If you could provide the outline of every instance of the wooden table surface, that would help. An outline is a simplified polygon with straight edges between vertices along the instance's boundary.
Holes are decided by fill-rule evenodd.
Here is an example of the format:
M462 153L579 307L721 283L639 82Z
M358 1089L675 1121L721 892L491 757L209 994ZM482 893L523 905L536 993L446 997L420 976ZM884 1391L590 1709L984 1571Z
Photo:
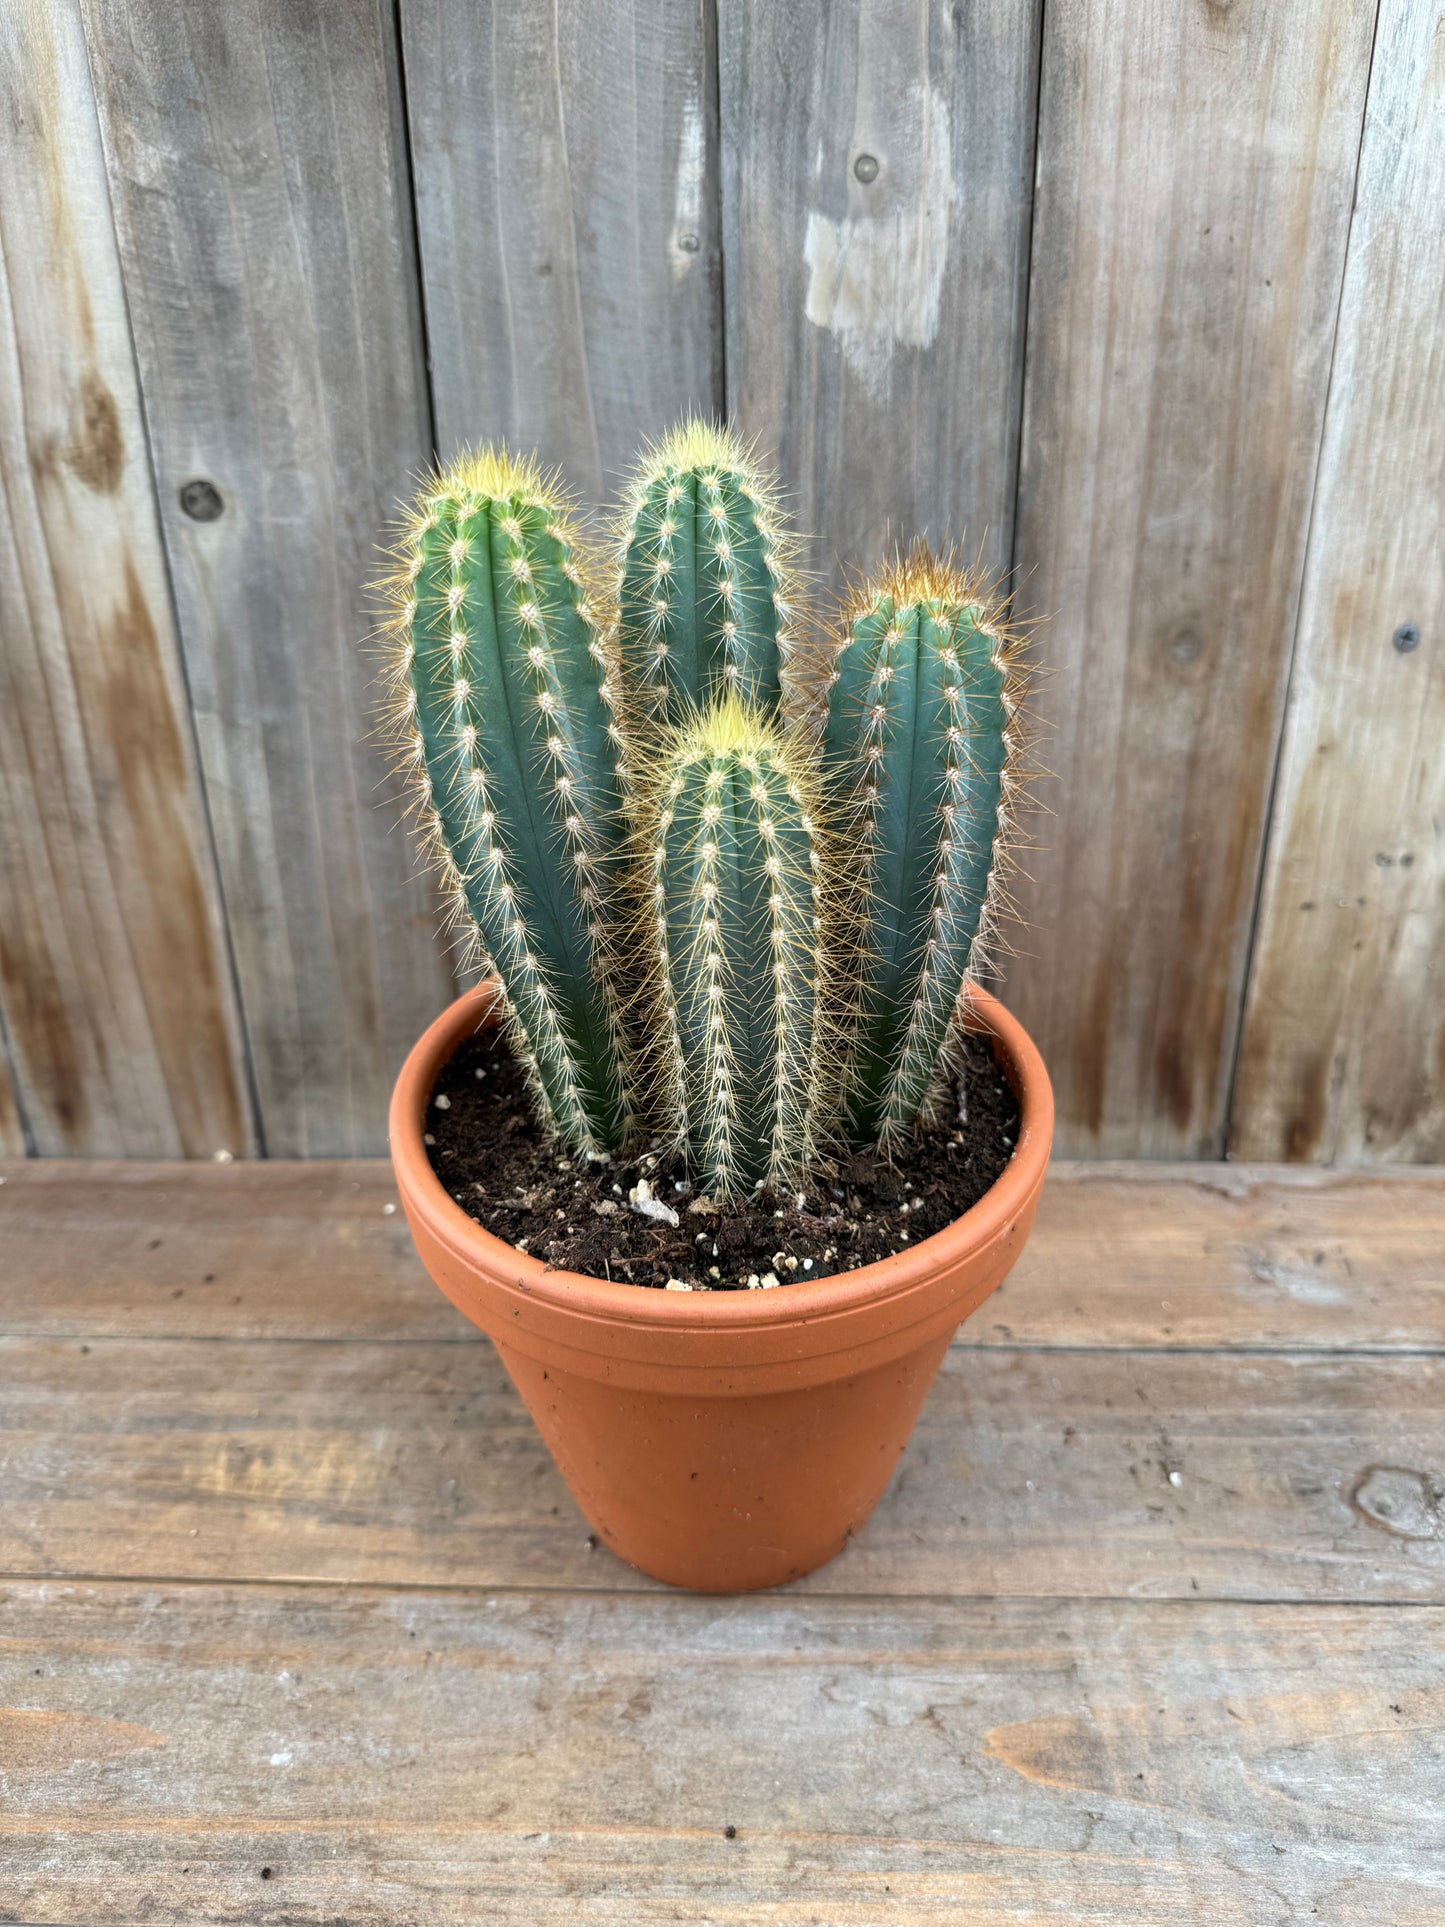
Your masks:
M1445 1172L1336 1176L1301 1168L1062 1165L1051 1174L1033 1240L1015 1275L958 1335L896 1480L867 1529L837 1563L785 1592L720 1600L669 1593L595 1547L492 1352L420 1273L384 1165L135 1165L40 1161L0 1167L0 1921L26 1923L657 1923L1195 1922L1445 1923Z

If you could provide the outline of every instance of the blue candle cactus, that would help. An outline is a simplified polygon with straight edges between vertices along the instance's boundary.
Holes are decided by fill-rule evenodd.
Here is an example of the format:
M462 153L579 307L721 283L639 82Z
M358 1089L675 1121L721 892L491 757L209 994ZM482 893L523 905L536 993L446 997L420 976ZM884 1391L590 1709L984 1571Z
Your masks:
M829 1132L833 1029L838 1019L836 895L821 792L807 744L729 694L661 742L640 810L640 851L648 882L649 1025L662 1070L654 1108L707 1191L721 1195L797 1185L822 1132Z
M623 665L641 716L670 723L727 695L771 710L779 707L789 659L794 611L794 541L785 523L776 489L736 434L692 419L648 449L630 484L619 524L618 634Z
M595 1155L617 1149L627 1127L625 1051L606 917L622 868L626 738L618 719L620 692L608 611L587 586L587 557L572 529L568 503L531 463L488 449L456 461L424 490L401 534L397 571L387 586L394 602L392 680L399 740L415 778L423 833L444 874L457 916L471 929L503 988L513 1041L535 1081L544 1112L575 1149Z
M895 1144L924 1110L968 977L979 973L989 929L999 910L1006 837L1018 805L1018 718L1024 692L1019 643L1007 630L998 601L967 572L919 547L861 586L844 616L842 639L827 691L822 759L830 788L850 812L855 871L862 892L861 1013L849 1076L848 1122L855 1139Z
M541 1116L577 1154L607 1157L640 1128L681 1150L697 1182L717 1198L800 1188L817 1158L846 1143L896 1150L931 1105L1003 898L1003 871L1021 789L1023 670L1002 602L952 562L915 548L855 591L832 643L799 639L793 554L772 483L731 433L692 421L648 451L627 491L611 582L556 483L499 448L461 457L425 487L400 533L386 587L390 716L429 848L442 869L456 913L500 983L512 1040L531 1074Z

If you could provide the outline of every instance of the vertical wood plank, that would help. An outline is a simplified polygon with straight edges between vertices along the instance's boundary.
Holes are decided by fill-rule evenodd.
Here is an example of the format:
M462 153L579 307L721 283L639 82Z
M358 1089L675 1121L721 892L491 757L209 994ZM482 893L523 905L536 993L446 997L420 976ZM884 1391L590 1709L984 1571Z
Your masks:
M0 1002L18 1092L37 1151L140 1156L203 1155L252 1143L213 865L196 771L84 41L74 6L24 0L0 21L0 541ZM19 1117L0 1070L0 1143L19 1149Z
M690 407L714 412L721 404L714 84L709 0L577 0L565 9L533 0L479 7L470 0L407 0L403 14L408 100L439 443L443 451L497 435L540 451L586 499L597 502L647 434L660 432Z
M1445 224L1445 14L1438 0L1385 0L1381 10L1326 429L1302 600L1294 678L1240 1058L1231 1138L1239 1155L1354 1162L1445 1159L1445 546Z
M1042 650L1058 672L1043 694L1056 781L1024 905L1029 923L1004 993L1040 1044L1056 1082L1060 1151L1118 1156L1218 1154L1324 408L1370 57L1373 9L1354 0L1285 0L1270 6L1128 6L1124 0L1055 0L1046 10L1017 555L1030 603L1051 614Z
M981 0L965 9L935 0L798 0L785 7L738 0L719 10L729 408L776 450L817 568L874 563L888 540L915 534L963 541L997 571L1010 564L1023 355L1039 24L1038 0Z
M285 5L83 0L164 521L268 1150L285 1155L341 1154L382 1149L387 1086L407 1046L449 995L452 974L433 933L431 893L399 831L380 752L362 741L374 728L374 665L357 645L373 622L362 585L376 571L374 540L396 497L429 454L429 432L392 7L383 0L292 0ZM180 507L185 483L211 482L224 510L217 519L193 520Z
M15 1092L8 1043L0 1032L0 1157L21 1157L28 1149Z

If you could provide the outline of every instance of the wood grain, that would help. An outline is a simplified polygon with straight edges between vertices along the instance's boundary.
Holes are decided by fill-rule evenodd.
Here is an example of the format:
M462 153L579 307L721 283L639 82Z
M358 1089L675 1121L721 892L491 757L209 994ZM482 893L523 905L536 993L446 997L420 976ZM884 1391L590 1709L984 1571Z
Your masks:
M1006 1921L1436 1923L1445 1899L1438 1849L1439 1738L1445 1695L1439 1611L1156 1605L1138 1602L711 1600L104 1585L0 1589L0 1660L13 1710L0 1713L10 1792L0 1822L8 1912L53 1923L292 1920L819 1922L876 1926Z
M1005 1286L958 1333L959 1346L1421 1352L1445 1351L1445 1173L1328 1174L1312 1168L1079 1164L1052 1167L1026 1253ZM426 1278L413 1252L387 1164L310 1162L189 1166L36 1162L0 1166L0 1335L54 1337L355 1338L470 1342L473 1330Z
M958 1342L1267 1350L1440 1351L1445 1344L1445 1185L1440 1172L1343 1174L1284 1167L1079 1163L1051 1167L1034 1232L1012 1277L961 1331Z
M8 1055L8 1043L0 1029L0 1158L13 1158L23 1156L27 1148Z
M948 1356L890 1491L860 1538L804 1588L832 1592L1332 1599L1437 1602L1445 1596L1445 1359L954 1349ZM515 1392L486 1344L13 1339L0 1341L0 1572L21 1575L336 1581L439 1585L623 1587L649 1584L588 1543L586 1530Z
M1232 1142L1241 1154L1358 1163L1445 1157L1445 713L1445 408L1445 319L1439 294L1445 279L1445 62L1445 17L1438 0L1387 0L1381 8L1322 459L1302 599L1293 682L1234 1102ZM1413 650L1393 646L1402 626L1419 637Z
M1290 0L1267 8L1215 5L1131 8L1116 0L1062 0L1046 9L1017 554L1031 603L1051 615L1040 649L1055 672L1040 701L1054 734L1046 756L1059 775L1023 902L1030 925L1004 994L1042 1048L1056 1086L1063 1153L1153 1157L1219 1155L1336 319L1369 62L1373 10L1344 0Z
M391 7L376 0L219 8L194 0L160 9L133 0L83 0L86 25L188 674L268 1149L283 1155L381 1150L387 1089L403 1054L453 986L432 926L430 890L417 877L378 750L361 745L374 723L374 666L357 645L373 623L362 585L376 570L376 533L430 444ZM181 487L197 477L213 483L225 508L217 520L193 521L180 508Z
M452 1315L410 1259L383 1165L77 1166L31 1161L0 1170L0 1332L53 1317L53 1334L0 1337L0 1865L0 1903L19 1920L71 1923L488 1921L832 1921L882 1927L997 1920L1432 1923L1443 1903L1436 1820L1445 1683L1445 1421L1439 1177L1069 1166L1046 1187L1036 1278L1012 1281L951 1352L890 1493L843 1559L787 1594L715 1601L667 1593L594 1548L490 1347ZM1152 1306L1160 1289L1183 1293L1185 1334L1164 1330ZM1337 1350L1348 1337L1419 1347L1385 1358ZM1283 1326L1320 1350L1264 1351ZM1211 1329L1234 1353L1184 1348Z
M0 487L0 1023L34 1150L167 1158L249 1148L253 1137L210 849L174 629L104 168L79 21L73 6L26 2L0 25ZM0 1143L23 1150L17 1106L8 1087L0 1091Z
M742 0L719 11L729 410L776 449L816 566L830 573L837 559L871 566L890 537L929 535L936 543L956 539L1000 571L1010 564L1022 374L1040 6L1033 0L992 0L965 8L918 0L907 3Z
M267 1160L220 1165L0 1162L0 1333L7 1336L297 1338L465 1341L474 1332L426 1276L412 1246L389 1163Z
M533 0L481 9L464 0L409 0L402 17L419 226L439 442L443 451L497 436L540 450L590 502L597 502L640 445L694 407L710 413L722 406L719 243L711 8L705 5L589 0L562 9Z

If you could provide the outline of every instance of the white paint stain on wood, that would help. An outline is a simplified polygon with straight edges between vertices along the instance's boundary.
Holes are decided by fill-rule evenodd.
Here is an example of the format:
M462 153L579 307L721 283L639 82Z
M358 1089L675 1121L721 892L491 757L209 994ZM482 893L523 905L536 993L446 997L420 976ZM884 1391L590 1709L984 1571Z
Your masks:
M897 348L927 349L937 337L955 191L948 101L925 81L908 88L899 118L896 156L875 155L880 172L867 184L850 175L848 211L840 218L810 210L804 236L804 257L809 275L804 311L812 325L834 334L852 371L876 394L884 392Z

